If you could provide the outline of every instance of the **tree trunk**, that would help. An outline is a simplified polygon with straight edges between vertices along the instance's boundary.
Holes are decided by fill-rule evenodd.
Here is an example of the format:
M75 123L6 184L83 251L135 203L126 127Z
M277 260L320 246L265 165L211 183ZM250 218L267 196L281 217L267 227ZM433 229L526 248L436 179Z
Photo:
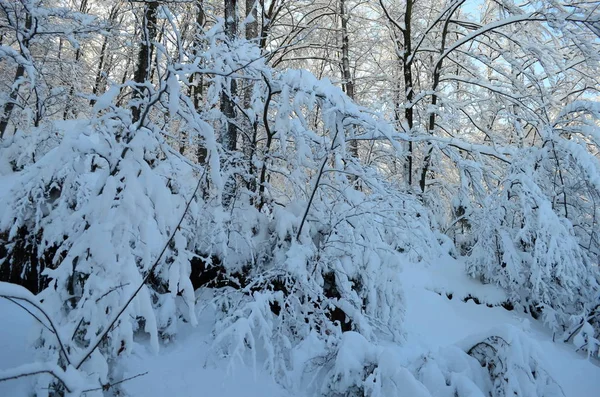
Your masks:
M199 111L203 95L203 75L200 73L193 73L190 77L189 95L191 98L195 109ZM202 30L206 20L203 1L199 0L197 3L197 8L195 26L196 38L192 52L195 58L200 53L202 44L201 41L197 40Z
M265 9L264 0L259 0L261 7L262 13L261 24L260 39L259 46L263 51L266 47L268 38L272 25L275 9L277 2L276 0L271 1L268 9Z
M190 77L189 95L192 99L193 104L196 111L200 111L204 92L204 81L202 73L193 73ZM204 11L204 4L203 0L199 0L196 2L197 6L195 28L195 40L193 52L194 56L198 55L202 49L203 44L200 39L203 28L206 22L206 15ZM208 155L206 148L199 140L198 142L196 154L198 163L203 164L205 163ZM198 65L202 66L202 62Z
M65 108L63 114L63 120L67 120L72 114L72 106L73 98L75 94L75 85L71 84L68 95L66 101ZM78 11L85 14L89 11L88 6L88 0L82 0ZM76 51L75 58L75 64L76 66L81 57L81 47L78 47Z
M405 117L409 130L409 134L411 134L414 126L414 114L413 110L414 86L412 72L412 62L413 56L412 51L411 34L412 14L413 0L407 0L405 16L405 29L403 33L403 41L404 51L402 59L402 64L405 87L405 95L407 103L405 111ZM407 182L409 189L412 185L413 163L413 144L410 140L408 143L408 152L406 164L406 170Z
M251 17L253 21L246 24L245 29L246 39L251 40L255 40L258 36L258 16L256 4L256 0L246 0L246 17Z
M237 87L235 79L231 77L227 77L225 82L230 87L223 87L221 94L221 98L220 109L225 120L222 125L219 140L223 148L228 151L235 151L237 147L237 129L235 123L236 118L235 103L235 98L237 94ZM225 33L228 39L233 41L237 34L238 23L237 18L237 0L225 0L224 4L225 8ZM223 205L228 206L231 202L235 193L235 177L232 177L226 182L223 194Z
M100 87L104 79L103 77L104 69L104 64L106 55L106 51L108 42L108 37L105 35L101 49L100 54L97 72L93 89L92 92L95 98L100 92ZM94 106L97 100L93 97L90 101L90 106Z
M355 99L354 84L350 68L349 57L349 48L348 25L349 16L347 12L345 4L346 0L340 0L339 4L340 8L339 10L341 22L342 44L342 72L343 88L347 96L353 100ZM357 159L359 158L358 145L358 141L351 139L350 142L350 154ZM354 134L350 134L352 138L354 138Z
M155 1L145 3L144 15L142 29L142 41L138 56L137 68L134 74L134 81L139 85L145 83L148 79L150 75L152 52L153 48L152 42L154 41L156 34L157 10L159 3ZM134 123L140 120L141 112L141 104L134 104L132 111L132 118ZM138 100L142 98L144 88L137 86L133 93L133 100Z
M428 130L431 135L433 135L435 127L437 101L438 97L436 92L438 88L440 80L443 62L442 58L434 65L432 89L431 106L431 111L429 115ZM442 28L441 39L441 43L439 53L443 54L446 48L446 39L447 37L449 24L452 16L459 8L464 1L460 1L450 10ZM433 148L432 144L428 144L427 154L426 154L423 167L421 171L420 183L421 193L425 192L427 176L430 167Z
M111 59L108 49L109 45L108 40L108 34L104 38L103 43L101 48L97 72L93 89L93 95L97 96L103 93L106 84L104 74L108 74L106 71L110 69ZM112 7L109 16L109 20L111 24L115 23L120 11L120 3L118 3ZM92 98L90 101L90 106L92 106L96 103L96 99Z
M18 64L11 91L9 95L9 100L5 103L2 116L0 119L0 139L2 139L6 131L13 110L17 99L20 84L19 80L25 75L25 68L22 64ZM25 9L26 14L25 19L25 32L22 34L23 38L20 44L27 49L31 37L29 36L33 21L31 14ZM23 55L22 50L20 55Z
M242 121L242 127L244 131L244 137L246 137L246 143L244 146L244 156L248 163L249 172L251 176L249 180L248 187L249 191L256 191L257 184L255 179L257 172L253 162L253 158L256 152L258 133L258 120L256 116L251 119L247 112ZM252 20L246 23L245 28L245 36L247 40L259 43L258 17L256 0L246 0L245 4L246 10L246 20ZM245 110L249 109L252 105L252 95L255 84L250 80L244 81L243 96L243 106Z
M405 5L404 20L403 26L396 22L388 12L381 0L380 4L384 12L390 23L396 46L396 53L400 69L403 76L404 90L404 98L397 101L396 120L400 123L400 105L404 101L404 118L406 121L408 129L407 134L411 137L414 124L413 98L414 100L414 84L412 71L413 53L411 36L412 32L412 16L414 0L407 0ZM413 169L413 143L409 140L406 145L408 153L403 168L404 180L408 189L412 187ZM402 38L395 31L401 32Z
M237 130L234 122L236 117L234 98L237 92L237 88L235 79L231 78L229 84L229 93L225 89L221 95L221 111L226 119L220 135L220 142L226 150L232 151L236 150L237 138ZM225 0L225 33L230 40L233 40L237 33L237 0Z
M75 88L74 84L71 84L68 95L66 99L65 110L64 108L63 116L63 120L67 120L72 114L72 103L75 92ZM79 47L76 51L75 58L75 65L78 63L81 56L81 51Z

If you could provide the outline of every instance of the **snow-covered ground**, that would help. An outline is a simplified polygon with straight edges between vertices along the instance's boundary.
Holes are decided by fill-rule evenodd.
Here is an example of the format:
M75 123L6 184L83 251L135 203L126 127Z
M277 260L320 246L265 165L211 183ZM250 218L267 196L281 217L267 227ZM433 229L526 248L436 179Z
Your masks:
M22 309L13 303L1 298L0 299L0 344L0 370L7 369L32 362L34 355L32 345L35 335L34 319ZM27 396L28 380L24 378L5 382L0 382L0 396L13 397Z
M509 325L524 331L540 348L544 366L561 387L567 397L596 397L600 389L600 368L597 362L588 360L586 356L576 353L574 346L552 342L552 335L539 323L516 312L463 300L470 292L489 304L503 301L503 292L492 286L482 286L464 276L459 262L448 259L442 264L406 266L403 275L407 310L405 319L406 341L401 347L391 347L400 354L415 355L457 344L475 334L484 333L490 329ZM131 356L123 362L123 378L146 374L123 383L124 389L132 396L160 397L164 396L183 397L200 395L230 397L274 397L291 395L269 375L256 368L237 363L231 369L226 362L216 363L208 358L211 344L210 333L213 318L207 310L200 313L201 326L184 328L175 341L163 347L158 355L154 355L142 344L137 344ZM0 316L3 320L0 329L0 370L30 362L33 358L31 342L35 337L33 320L21 309L12 303L0 299ZM0 396L17 397L26 395L28 379L0 383ZM310 395L304 390L294 390L296 396ZM446 293L452 293L453 299L447 299Z
M577 353L574 346L561 343L553 343L551 333L539 322L514 311L508 311L501 307L489 307L484 303L477 305L472 299L464 303L462 299L470 293L490 304L498 303L503 300L503 292L492 285L481 285L466 276L459 262L451 261L442 265L432 265L426 269L418 265L405 271L408 279L405 283L407 299L406 329L408 334L407 345L419 345L426 349L433 349L457 343L471 335L483 333L493 328L505 325L511 325L520 329L539 345L543 358L543 364L563 390L567 397L595 397L600 395L600 363L596 360L588 360L586 355ZM453 293L453 299L449 300L444 293ZM432 290L442 292L441 296Z

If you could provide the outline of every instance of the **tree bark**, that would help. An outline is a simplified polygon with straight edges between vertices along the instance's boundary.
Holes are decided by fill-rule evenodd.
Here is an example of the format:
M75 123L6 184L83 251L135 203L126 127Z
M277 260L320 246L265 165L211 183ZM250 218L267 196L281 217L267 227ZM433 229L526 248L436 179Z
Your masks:
M402 60L402 65L405 87L405 97L407 102L405 110L405 117L409 130L409 134L411 134L414 126L414 113L413 109L414 89L414 85L412 73L412 62L413 58L411 38L412 30L411 32L413 0L407 0L405 16L405 28L403 32L403 42L404 50ZM410 140L408 143L408 153L406 163L406 172L407 182L409 189L412 185L413 163L413 144Z
M192 100L195 111L201 111L201 105L204 93L204 81L202 73L193 73L190 78L189 94ZM195 41L192 55L197 56L202 50L203 43L200 39L206 21L206 17L204 9L204 4L203 0L198 0L196 3L197 5L195 27ZM199 164L204 164L206 161L208 153L206 148L199 140L198 142L196 152L197 160ZM200 66L203 65L201 61Z
M255 40L258 36L258 14L256 5L256 0L246 0L245 5L246 3L246 17L251 17L253 22L246 23L245 28L246 39L251 40Z
M248 112L241 122L244 132L244 136L247 137L246 143L244 146L244 156L248 163L249 172L251 176L255 176L257 172L253 162L253 158L256 152L258 133L258 120L256 116L252 119L248 116ZM246 23L245 28L245 36L247 40L252 41L259 45L259 39L257 3L256 0L246 0L245 4L246 16L247 22L250 18L251 21ZM247 111L252 105L252 96L254 85L253 81L248 80L244 83L243 94L243 106ZM256 183L255 179L251 177L248 184L249 191L256 191Z
M159 3L157 1L145 2L144 11L144 15L142 29L142 41L138 56L137 67L134 76L134 81L139 85L145 84L150 75L151 63L153 47L152 43L155 39L156 33L157 11ZM132 111L132 119L134 123L140 120L141 112L141 104L134 104ZM143 94L143 89L138 86L133 93L133 100L138 100L142 98Z
M340 8L339 11L341 22L342 44L342 70L343 88L347 96L353 100L355 99L354 84L350 68L349 53L349 48L348 25L349 16L346 9L346 0L340 0L339 3ZM359 158L358 141L353 139L350 142L349 152L352 156L358 159Z
M64 108L63 116L63 120L67 120L72 113L72 103L75 92L75 88L74 84L71 84L70 87L68 95L66 99L65 110ZM81 56L81 50L79 47L76 51L75 56L75 64L77 64L78 63Z
M443 62L443 58L440 61L435 64L433 75L431 106L431 111L429 115L428 130L431 135L434 133L436 116L435 109L437 105L438 96L436 92L438 88L440 80ZM442 28L440 49L439 51L441 56L446 49L446 42L449 24L452 16L465 1L460 1L450 10ZM433 150L433 146L429 143L426 155L424 159L424 164L421 173L419 185L422 193L424 193L426 188L427 175L431 164L431 158Z
M264 0L258 0L261 6L262 14L261 22L260 41L259 46L263 51L266 47L268 38L272 25L276 7L277 1L273 0L271 1L268 9L265 9Z
M203 95L203 75L200 73L193 73L190 77L189 94L192 100L195 109L199 111ZM206 20L206 16L205 16L203 0L197 1L197 6L195 26L195 38L194 47L192 52L195 58L200 53L202 44L199 38Z
M103 80L104 64L105 59L106 55L106 51L108 42L108 37L105 35L101 49L100 54L97 72L94 85L92 92L94 96L97 96L100 90L100 86ZM92 98L90 101L90 106L92 106L96 103L96 99Z
M66 101L65 108L63 114L63 120L67 120L72 114L72 106L73 98L75 94L75 85L71 84L68 95ZM82 0L78 11L85 14L89 11L88 6L88 0ZM76 66L81 57L81 47L78 47L76 51L75 58L75 64Z
M110 59L108 51L108 39L110 38L105 34L100 53L97 72L92 93L95 97L104 92L104 88L103 83L105 84L105 80L104 75L106 72L107 67L110 63ZM112 7L109 16L109 21L111 24L115 23L120 10L120 4L118 3ZM96 103L96 99L92 98L90 101L90 106L92 106Z
M237 87L235 79L230 78L229 85L229 93L226 89L221 94L221 111L226 119L220 135L220 142L226 150L235 151L237 144L237 131L234 120L236 115L235 108L234 98L237 92ZM224 4L225 8L225 33L230 40L234 39L237 33L237 0L225 0Z
M3 138L9 123L12 112L14 109L18 94L20 84L19 81L25 74L25 65L19 64L16 71L11 91L9 95L9 100L5 103L2 116L0 119L0 139ZM25 30L22 34L23 38L20 42L21 47L27 48L31 39L30 35L33 22L33 18L27 9L25 9ZM22 49L20 54L24 55Z
M387 18L391 24L391 29L396 29L401 33L402 39L394 33L396 44L396 52L403 78L404 86L404 115L408 128L407 134L411 136L414 125L414 113L413 109L414 89L414 84L412 71L413 57L412 40L411 36L412 32L412 17L414 0L406 0L403 26L396 22L388 12L382 1L380 0L380 4ZM407 141L407 157L403 167L404 175L404 179L409 190L412 186L413 166L413 142ZM397 109L396 114L397 122L400 119L399 114L401 109ZM401 102L399 99L397 107L399 107Z

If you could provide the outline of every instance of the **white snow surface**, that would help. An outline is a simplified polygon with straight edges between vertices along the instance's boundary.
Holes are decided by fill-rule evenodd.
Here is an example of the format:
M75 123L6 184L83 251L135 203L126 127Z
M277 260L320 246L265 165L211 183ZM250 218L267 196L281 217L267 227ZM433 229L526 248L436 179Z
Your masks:
M32 342L37 334L33 323L35 320L21 308L5 299L0 298L0 315L2 319L0 323L0 372L12 368L32 362L34 359L34 350L32 347ZM26 396L28 389L28 379L24 378L4 382L0 382L0 396L15 397Z
M405 340L401 345L389 344L383 353L403 356L401 360L408 362L428 351L433 357L449 348L464 348L479 340L477 335L511 326L522 331L534 346L538 347L543 365L550 375L560 386L567 397L595 397L600 389L600 367L598 362L576 352L573 345L552 342L552 336L542 324L524 315L496 306L503 299L503 292L496 287L479 284L466 276L461 262L446 258L438 263L406 265L402 275L406 299ZM162 347L158 354L153 353L145 341L138 341L130 355L122 361L122 378L145 374L122 383L124 390L131 396L172 396L183 397L192 396L253 397L302 396L315 395L309 386L290 391L278 385L277 381L261 369L261 365L244 364L239 361L215 361L211 351L214 314L199 302L198 327L183 326L176 339ZM35 339L34 321L24 310L6 300L0 298L0 371L30 363L35 359L32 343ZM0 396L26 396L29 378L0 382ZM346 337L343 343L360 342L361 338L357 334ZM469 293L479 298L481 304L463 300ZM398 368L398 376L411 377L404 368ZM413 392L424 391L422 385L416 384ZM364 354L357 349L351 356ZM454 298L447 299L450 292Z
M462 346L471 337L507 325L511 325L523 331L540 348L543 364L551 377L560 385L567 397L594 397L600 394L600 363L596 360L588 360L585 354L575 353L575 346L552 341L552 335L542 323L515 311L509 311L500 306L488 307L484 302L492 304L500 302L503 292L498 288L491 285L482 285L466 276L461 262L449 260L448 263L440 263L424 268L419 264L406 270L405 287L407 309L405 323L407 334L406 346L416 350L433 350L454 344ZM466 295L458 292L468 291L482 301L480 305L471 300L464 302L460 299ZM441 296L431 290L454 292L453 300L449 300L443 292Z

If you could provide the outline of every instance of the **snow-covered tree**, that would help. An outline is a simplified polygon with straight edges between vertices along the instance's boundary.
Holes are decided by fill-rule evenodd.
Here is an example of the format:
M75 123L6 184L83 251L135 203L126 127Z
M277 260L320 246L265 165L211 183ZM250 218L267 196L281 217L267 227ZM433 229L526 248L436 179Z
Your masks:
M560 338L597 356L599 338L598 207L600 196L598 76L598 19L594 2L484 2L480 19L472 18L465 1L289 1L75 1L0 0L0 73L8 83L0 91L0 181L11 188L0 208L0 280L0 297L33 306L39 323L39 363L0 373L0 381L36 373L36 395L118 393L122 359L140 342L155 349L177 337L183 323L198 324L198 301L215 308L213 357L259 363L290 390L308 382L316 395L383 396L562 395L541 362L537 350L520 331L500 329L439 351L400 352L406 334L404 265L426 266L443 258L465 256L466 273L485 284L497 284L506 294L504 305L543 319Z

